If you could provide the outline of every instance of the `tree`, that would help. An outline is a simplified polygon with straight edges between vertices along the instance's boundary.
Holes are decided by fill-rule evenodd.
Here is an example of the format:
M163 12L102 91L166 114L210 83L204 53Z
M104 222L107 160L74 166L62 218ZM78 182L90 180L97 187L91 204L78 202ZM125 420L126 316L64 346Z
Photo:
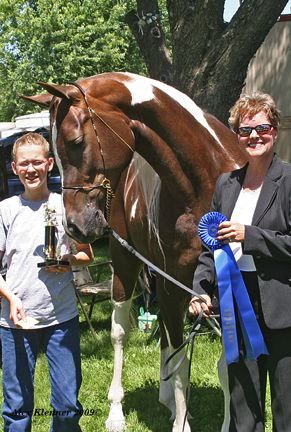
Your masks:
M41 81L64 83L80 78L111 70L130 70L138 73L145 72L144 63L129 29L124 20L124 15L133 3L115 0L69 0L55 0L51 2L44 0L1 0L0 5L0 121L10 120L17 115L33 111L34 107L19 98L19 94L30 94L34 92L40 92L36 82Z
M206 109L226 123L228 116L228 111L240 94L246 76L248 65L250 61L287 4L288 0L244 0L235 15L229 23L224 22L223 16L225 0L167 0L167 17L169 25L169 38L171 42L171 51L167 39L167 30L162 20L160 11L164 9L164 2L156 0L136 0L137 9L129 11L126 16L126 20L134 35L145 61L150 76L173 85L193 98L197 104Z
M51 2L44 0L0 0L0 121L11 120L15 115L30 112L35 108L20 99L17 95L38 92L37 81L64 83L79 78L107 71L117 70L148 74L152 77L173 85L187 94L201 106L225 122L228 116L228 109L238 97L243 86L249 62L289 0L245 0L241 2L238 11L229 23L223 22L224 0L135 0L55 0Z

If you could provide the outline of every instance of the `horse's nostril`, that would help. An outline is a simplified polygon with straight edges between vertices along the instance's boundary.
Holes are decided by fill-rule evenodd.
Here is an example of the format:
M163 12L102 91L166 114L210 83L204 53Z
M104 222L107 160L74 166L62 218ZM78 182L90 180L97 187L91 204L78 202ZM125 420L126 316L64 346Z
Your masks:
M75 230L76 226L72 223L67 223L67 230L71 233L73 233Z
M80 230L79 230L75 224L71 223L70 223L68 224L67 225L67 231L70 236L75 237L79 237L81 234Z
M74 230L73 226L68 226L68 230L71 234L72 232L73 234Z

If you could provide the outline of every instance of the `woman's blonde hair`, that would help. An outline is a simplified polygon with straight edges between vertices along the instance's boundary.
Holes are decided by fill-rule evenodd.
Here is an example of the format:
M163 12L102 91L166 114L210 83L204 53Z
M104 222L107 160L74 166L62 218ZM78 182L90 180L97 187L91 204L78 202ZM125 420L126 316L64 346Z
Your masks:
M45 152L45 156L47 159L50 155L50 150L48 141L41 135L37 133L30 132L22 136L15 141L13 145L12 152L12 159L15 163L16 157L16 153L19 147L21 147L27 145L38 145L42 147Z
M262 111L265 112L268 117L271 124L274 128L278 128L280 121L280 113L272 97L269 94L257 92L249 95L245 94L238 99L234 105L230 110L230 116L228 121L230 126L234 132L237 132L241 121L243 117L247 116L253 116Z

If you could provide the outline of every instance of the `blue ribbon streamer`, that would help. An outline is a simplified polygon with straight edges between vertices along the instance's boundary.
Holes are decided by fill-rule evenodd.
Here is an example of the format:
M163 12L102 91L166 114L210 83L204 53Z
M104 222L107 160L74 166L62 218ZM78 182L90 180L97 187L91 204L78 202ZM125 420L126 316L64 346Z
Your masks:
M239 352L236 328L236 320L234 308L234 299L235 299L244 342L246 350L246 357L249 359L256 359L262 354L268 354L267 349L261 331L254 313L250 299L240 271L233 255L232 251L228 245L225 245L216 239L219 224L228 219L219 212L210 212L203 216L198 225L198 232L202 242L214 252L214 260L218 283L223 339L225 347L226 359L227 364L237 362L239 358Z

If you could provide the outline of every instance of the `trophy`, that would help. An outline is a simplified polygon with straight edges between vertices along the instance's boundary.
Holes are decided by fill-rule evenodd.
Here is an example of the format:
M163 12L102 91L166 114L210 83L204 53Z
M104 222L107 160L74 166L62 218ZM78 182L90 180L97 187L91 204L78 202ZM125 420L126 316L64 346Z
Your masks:
M42 267L63 266L68 266L70 262L61 259L60 248L56 246L57 240L56 236L57 232L57 225L56 210L49 208L48 204L46 204L45 209L45 238L44 249L45 261L37 264L37 267L44 268Z

